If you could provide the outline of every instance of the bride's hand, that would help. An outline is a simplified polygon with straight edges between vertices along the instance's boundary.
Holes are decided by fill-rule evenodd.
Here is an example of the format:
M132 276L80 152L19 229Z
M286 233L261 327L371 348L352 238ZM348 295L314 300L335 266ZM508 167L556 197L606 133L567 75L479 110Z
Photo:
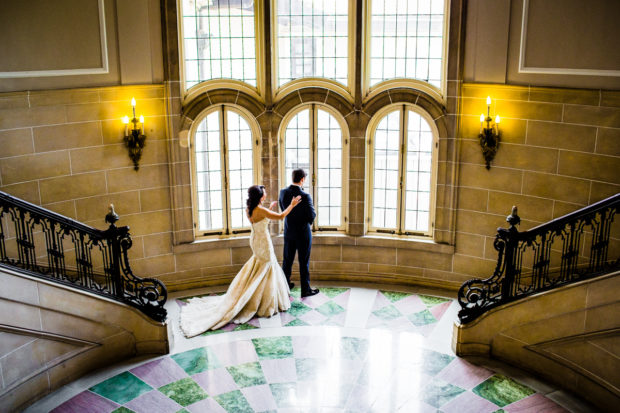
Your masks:
M270 209L275 211L278 203L278 201L273 201L270 205Z
M301 196L297 196L293 198L291 203L294 207L295 206L301 202Z

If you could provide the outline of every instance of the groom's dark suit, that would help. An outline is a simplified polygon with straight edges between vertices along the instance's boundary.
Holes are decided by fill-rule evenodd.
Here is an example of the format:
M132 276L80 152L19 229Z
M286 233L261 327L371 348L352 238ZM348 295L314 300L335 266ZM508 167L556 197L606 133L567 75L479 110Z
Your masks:
M301 202L294 208L291 211L285 219L284 228L284 240L283 263L282 268L288 282L290 283L292 265L295 257L295 253L298 252L300 271L301 291L302 295L311 291L309 276L309 262L312 240L311 226L316 216L311 196L296 185L290 185L289 187L281 190L279 198L279 206L282 211L288 207L294 197L301 195Z

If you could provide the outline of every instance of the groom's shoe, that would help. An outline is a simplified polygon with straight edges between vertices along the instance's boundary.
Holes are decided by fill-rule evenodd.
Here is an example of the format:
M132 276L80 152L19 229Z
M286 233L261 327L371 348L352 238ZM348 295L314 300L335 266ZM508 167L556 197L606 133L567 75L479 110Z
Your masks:
M293 289L295 285L293 282L288 282L289 289Z
M303 298L315 295L319 293L319 289L318 288L316 289L310 289L309 291L300 293L302 298Z

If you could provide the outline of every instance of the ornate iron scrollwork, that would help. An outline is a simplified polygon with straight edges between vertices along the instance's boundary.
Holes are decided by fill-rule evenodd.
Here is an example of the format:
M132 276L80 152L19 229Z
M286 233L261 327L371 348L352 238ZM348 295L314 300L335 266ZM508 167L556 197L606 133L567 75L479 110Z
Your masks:
M509 229L498 228L494 246L498 253L498 261L493 275L487 279L474 279L466 281L460 288L458 294L458 301L461 306L458 317L462 323L470 322L489 309L513 300L569 283L578 281L620 268L620 257L608 258L611 229L620 201L620 193L614 196L524 232L519 232L515 227L521 222L515 206L506 220L511 225ZM619 239L613 241L620 244Z
M167 291L163 283L157 279L137 277L132 273L128 258L128 251L132 244L128 227L115 227L118 218L112 207L105 220L111 225L106 231L99 230L1 192L0 193L0 263L25 270L31 275L47 279L106 296L136 307L156 321L163 322L166 318L166 311L164 305L167 299ZM39 247L45 242L44 252Z

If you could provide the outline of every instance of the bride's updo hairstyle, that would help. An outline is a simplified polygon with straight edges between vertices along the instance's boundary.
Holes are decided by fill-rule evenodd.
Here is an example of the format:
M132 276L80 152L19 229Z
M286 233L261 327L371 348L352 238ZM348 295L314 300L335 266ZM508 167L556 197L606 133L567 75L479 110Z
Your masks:
M254 185L249 187L247 193L248 191L248 198L246 202L247 208L248 217L251 217L253 211L259 204L264 194L264 185Z

